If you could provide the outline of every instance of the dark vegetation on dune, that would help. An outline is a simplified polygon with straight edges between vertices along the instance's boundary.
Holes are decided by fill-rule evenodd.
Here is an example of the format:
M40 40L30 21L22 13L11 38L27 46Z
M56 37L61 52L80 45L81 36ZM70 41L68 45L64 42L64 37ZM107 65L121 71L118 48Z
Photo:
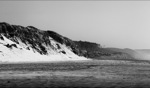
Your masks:
M76 54L80 56L84 56L90 58L96 58L101 59L101 57L109 57L107 56L116 57L120 56L119 57L127 58L131 58L133 57L128 54L130 53L119 52L121 51L115 51L110 49L102 48L100 44L84 41L74 41L57 33L53 31L47 30L48 31L41 30L32 26L22 27L24 26L16 25L11 25L7 23L3 22L1 23L0 24L0 37L1 35L1 34L5 36L11 40L17 43L19 43L18 39L19 40L25 44L27 44L29 45L34 49L41 54L45 54L44 55L48 54L48 49L47 51L46 46L50 46L53 49L55 49L51 43L50 41L51 41L50 37L61 44L65 44L68 47ZM15 45L7 45L7 47L12 47ZM60 48L58 44L58 50ZM65 54L66 53L62 51L62 53L63 53ZM27 49L29 49L28 47Z

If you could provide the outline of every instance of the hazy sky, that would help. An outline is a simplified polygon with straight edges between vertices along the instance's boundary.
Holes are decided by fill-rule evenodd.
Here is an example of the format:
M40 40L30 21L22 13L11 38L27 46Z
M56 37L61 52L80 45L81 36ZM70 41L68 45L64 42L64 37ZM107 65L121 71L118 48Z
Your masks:
M11 24L16 24L20 25L25 26L31 25L43 30L52 30L71 39L76 40L82 40L94 42L99 43L108 47L130 48L134 49L149 48L150 50L150 1L0 1L0 21L3 22L7 22Z

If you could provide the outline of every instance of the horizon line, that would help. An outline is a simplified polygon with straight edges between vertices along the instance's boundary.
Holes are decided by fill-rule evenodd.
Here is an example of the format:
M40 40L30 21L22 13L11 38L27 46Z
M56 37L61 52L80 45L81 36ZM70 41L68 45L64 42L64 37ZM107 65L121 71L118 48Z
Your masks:
M150 1L150 0L0 0L1 1Z

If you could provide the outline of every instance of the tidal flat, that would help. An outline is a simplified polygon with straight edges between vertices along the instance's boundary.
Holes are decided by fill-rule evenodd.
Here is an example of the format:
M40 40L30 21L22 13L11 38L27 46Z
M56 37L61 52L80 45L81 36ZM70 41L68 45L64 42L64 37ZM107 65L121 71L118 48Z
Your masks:
M73 88L74 87L79 88L83 87L90 88L97 88L95 87L102 88L150 88L150 62L146 61L122 60L91 60L87 61L79 61L57 62L37 63L10 63L0 64L0 88L28 88L52 88L69 87Z

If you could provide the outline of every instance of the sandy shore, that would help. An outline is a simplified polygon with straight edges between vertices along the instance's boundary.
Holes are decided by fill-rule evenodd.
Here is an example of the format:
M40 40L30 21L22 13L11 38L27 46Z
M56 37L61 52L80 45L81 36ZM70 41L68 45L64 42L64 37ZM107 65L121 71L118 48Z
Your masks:
M49 63L39 63L11 64L0 64L0 87L28 87L56 87L92 87L113 88L149 88L150 86L150 66L149 62L126 61L110 60L93 60L93 61L73 62L69 62Z

